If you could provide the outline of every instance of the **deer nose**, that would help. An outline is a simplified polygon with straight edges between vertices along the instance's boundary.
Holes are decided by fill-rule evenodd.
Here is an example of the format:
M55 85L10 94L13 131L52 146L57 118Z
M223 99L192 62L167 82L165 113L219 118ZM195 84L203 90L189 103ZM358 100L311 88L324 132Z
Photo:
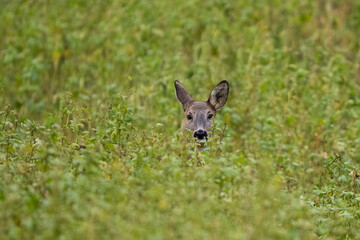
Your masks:
M199 130L195 132L194 133L194 137L199 139L203 139L207 137L207 132L203 130Z

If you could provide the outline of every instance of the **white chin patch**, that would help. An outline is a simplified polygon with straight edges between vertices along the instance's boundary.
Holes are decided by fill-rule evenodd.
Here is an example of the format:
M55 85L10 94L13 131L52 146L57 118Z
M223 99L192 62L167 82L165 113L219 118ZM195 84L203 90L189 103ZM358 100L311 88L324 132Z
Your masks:
M197 146L202 148L205 147L206 141L207 143L207 138L203 138L205 139L196 139Z

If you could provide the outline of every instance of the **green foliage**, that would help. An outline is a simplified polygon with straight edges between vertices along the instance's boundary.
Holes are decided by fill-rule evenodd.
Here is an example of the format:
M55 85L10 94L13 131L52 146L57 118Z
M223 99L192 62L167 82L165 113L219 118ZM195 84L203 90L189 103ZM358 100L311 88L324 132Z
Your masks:
M356 228L358 227L357 223L360 218L360 176L354 168L351 162L338 155L334 157L330 155L329 158L330 162L326 165L323 173L321 174L319 184L314 186L313 193L319 197L309 201L309 202L313 208L313 212L319 227L319 233L326 236L330 235L349 236L356 236L357 232ZM342 219L340 221L333 220L338 218Z
M356 0L304 1L226 1L222 0L196 1L112 1L89 0L39 1L0 1L0 239L9 239L278 239L359 239L360 217L360 154L358 150L360 128L359 67L360 4ZM230 82L230 94L227 104L217 115L212 137L207 143L209 151L198 152L190 133L179 133L183 112L175 97L173 84L175 79L180 80L195 99L206 100L212 88L225 78Z

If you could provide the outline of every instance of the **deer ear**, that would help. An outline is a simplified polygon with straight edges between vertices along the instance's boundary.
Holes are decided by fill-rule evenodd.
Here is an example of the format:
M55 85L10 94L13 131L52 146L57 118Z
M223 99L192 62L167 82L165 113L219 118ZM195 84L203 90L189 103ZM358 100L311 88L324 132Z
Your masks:
M227 100L229 91L229 85L227 81L225 80L223 81L222 81L214 88L210 94L208 101L216 110L218 110L224 106Z
M175 86L176 95L178 100L182 105L184 110L188 107L189 103L193 102L194 100L192 99L187 91L179 81L175 80L174 84Z

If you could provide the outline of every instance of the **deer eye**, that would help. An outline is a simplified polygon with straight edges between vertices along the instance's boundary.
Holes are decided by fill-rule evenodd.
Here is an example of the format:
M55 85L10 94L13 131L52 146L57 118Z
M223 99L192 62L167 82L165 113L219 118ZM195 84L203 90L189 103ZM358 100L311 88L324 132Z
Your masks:
M187 117L188 120L192 120L192 115L188 114Z
M209 114L208 117L208 119L210 119L214 117L214 115L213 114Z

